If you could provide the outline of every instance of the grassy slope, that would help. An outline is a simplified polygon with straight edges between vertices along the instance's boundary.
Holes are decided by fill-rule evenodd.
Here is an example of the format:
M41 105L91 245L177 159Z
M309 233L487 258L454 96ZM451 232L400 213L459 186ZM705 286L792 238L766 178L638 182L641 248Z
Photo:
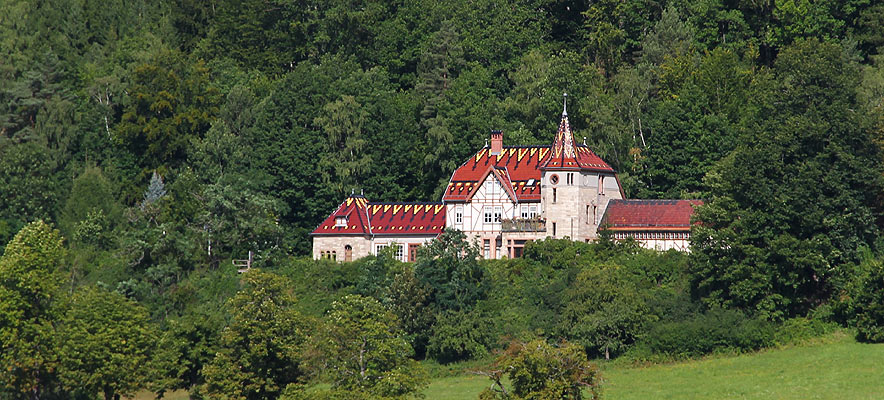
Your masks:
M873 345L856 343L851 336L839 332L820 343L774 350L752 354L638 368L618 366L604 367L603 374L605 380L603 394L604 400L656 399L884 399L884 344ZM486 377L464 374L434 379L425 392L428 400L476 399L479 393L491 383ZM171 399L185 399L187 392L177 392L166 396ZM136 399L149 399L154 397L142 392Z
M605 381L603 395L606 400L639 399L884 399L884 345L857 344L852 338L842 333L831 337L824 343L766 351L761 353L639 368L619 367L604 368ZM478 376L466 376L435 379L426 392L427 400L444 399L475 399L478 393L488 385L488 381Z

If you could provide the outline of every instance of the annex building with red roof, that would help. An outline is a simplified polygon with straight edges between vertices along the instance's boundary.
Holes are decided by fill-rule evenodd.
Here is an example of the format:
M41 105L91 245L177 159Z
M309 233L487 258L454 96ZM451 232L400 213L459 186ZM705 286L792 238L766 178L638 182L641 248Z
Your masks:
M600 227L609 226L617 239L633 238L647 248L687 250L692 209L701 202L693 200L625 200L616 171L586 145L575 142L565 108L552 144L537 146L503 146L503 131L491 131L489 144L470 157L453 172L440 203L370 203L364 196L352 194L312 232L314 258L331 258L347 261L372 254L392 245L401 261L414 261L417 248L442 233L446 227L463 231L470 240L478 241L484 258L520 257L526 242L546 238L565 238L588 242L597 238Z

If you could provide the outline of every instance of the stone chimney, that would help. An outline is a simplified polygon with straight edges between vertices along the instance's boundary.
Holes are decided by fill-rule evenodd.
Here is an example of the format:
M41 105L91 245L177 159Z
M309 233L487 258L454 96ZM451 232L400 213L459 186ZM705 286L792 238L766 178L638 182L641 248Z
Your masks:
M492 130L490 136L490 155L498 155L502 152L503 144L503 132L500 130Z

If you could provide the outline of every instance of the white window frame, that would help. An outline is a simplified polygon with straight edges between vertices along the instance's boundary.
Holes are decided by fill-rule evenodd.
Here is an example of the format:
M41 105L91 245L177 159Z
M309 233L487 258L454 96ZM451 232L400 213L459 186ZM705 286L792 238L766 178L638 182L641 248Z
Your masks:
M463 206L456 206L455 209L455 224L459 225L463 223Z
M493 210L494 212L494 216L493 214L494 219L494 223L500 223L501 221L503 211L503 207L501 206L494 206Z
M491 206L484 206L483 209L483 222L487 224L493 223L493 207Z
M346 217L340 216L342 217L336 217L335 220L335 227L346 227L347 225L347 217Z
M397 245L396 254L395 252L395 257L397 260L405 262L404 257L404 245Z

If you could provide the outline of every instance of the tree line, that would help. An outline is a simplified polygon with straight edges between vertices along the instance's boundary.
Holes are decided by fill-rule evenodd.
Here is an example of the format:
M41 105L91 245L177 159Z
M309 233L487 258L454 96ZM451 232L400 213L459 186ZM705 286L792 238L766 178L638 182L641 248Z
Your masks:
M592 358L630 357L639 360L698 356L724 347L748 352L838 324L854 327L862 340L883 341L881 316L882 136L884 132L884 6L867 0L760 2L706 0L393 2L368 1L194 0L153 1L13 0L0 3L0 258L2 302L4 397L112 396L139 388L185 388L209 396L243 390L298 397L316 381L336 382L331 390L359 387L368 396L408 396L423 384L414 358L445 363L486 357L498 349L517 361L520 348L573 360L573 354L537 345L566 339ZM629 198L700 198L690 255L649 253L605 238L594 245L545 240L527 247L524 260L474 261L472 246L451 232L429 246L413 267L379 256L341 265L303 259L311 247L308 233L352 190L363 190L372 201L426 200L438 197L452 170L483 145L490 129L503 129L506 144L543 144L552 141L563 91L568 93L572 129L617 170ZM330 318L353 318L352 329L370 329L387 357L351 376L348 362L329 355L347 333L308 329ZM137 383L104 384L118 378L85 374L87 364L96 372L166 370L169 374L137 373ZM263 272L239 279L229 262L251 252ZM274 377L235 375L232 366L264 364ZM389 376L396 387L374 388L367 377ZM340 376L315 376L314 372L334 365ZM249 341L284 328L279 340ZM267 299L266 309L250 309L253 297ZM250 358L264 351L280 355L278 359Z

